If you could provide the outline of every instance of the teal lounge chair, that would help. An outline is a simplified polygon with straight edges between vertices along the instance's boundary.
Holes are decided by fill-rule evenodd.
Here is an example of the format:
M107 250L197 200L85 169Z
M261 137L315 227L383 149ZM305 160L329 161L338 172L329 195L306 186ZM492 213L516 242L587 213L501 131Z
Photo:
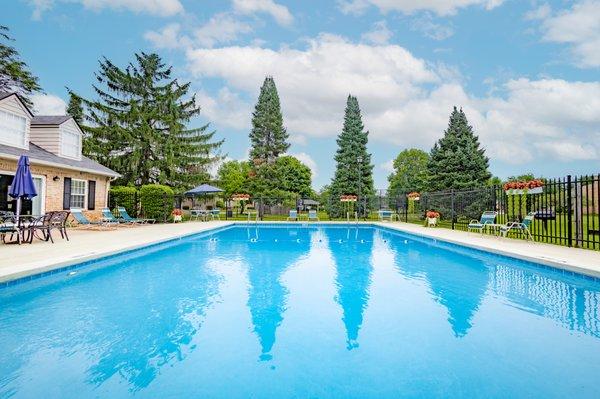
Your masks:
M142 224L151 223L153 224L157 221L154 219L138 218L134 218L129 215L127 211L124 207L117 207L118 213L119 211L120 219L121 219L126 222L138 223Z
M210 212L211 219L213 220L218 219L216 220L220 220L220 213L221 213L220 209L212 209Z
M308 221L314 220L316 221L320 221L319 216L318 218L317 211L315 210L309 210L308 213Z
M289 215L287 219L288 221L293 220L297 221L298 219L298 215L297 210L290 210L289 213Z
M71 214L77 223L77 227L86 228L110 228L115 226L119 223L115 223L107 221L91 221L83 214L82 209L78 208L71 208L70 210Z
M531 225L535 217L536 212L530 212L523 220L522 222L508 222L506 225L500 226L500 231L503 237L507 237L510 232L516 232L520 233L524 235L526 239L534 240L530 230Z
M137 224L136 222L126 221L123 219L119 219L115 217L112 213L109 208L102 208L102 212L103 222L110 223L117 225L133 226L133 225Z
M484 211L479 221L475 220L471 220L468 226L468 231L474 231L472 230L479 231L482 235L486 227L494 225L497 215L497 211Z
M378 211L379 221L387 221L385 220L392 222L394 218L394 212L390 210L380 210Z

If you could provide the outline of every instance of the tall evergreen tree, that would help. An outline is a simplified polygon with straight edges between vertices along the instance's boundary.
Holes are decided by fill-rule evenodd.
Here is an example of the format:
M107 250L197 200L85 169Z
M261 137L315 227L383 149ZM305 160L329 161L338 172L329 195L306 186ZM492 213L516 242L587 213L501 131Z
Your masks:
M30 106L32 105L29 96L37 92L43 91L38 82L38 78L30 72L25 62L21 60L18 51L12 46L7 43L0 42L0 91L9 92L16 92L21 95L24 101ZM4 40L7 42L11 42L15 40L9 35L9 28L5 26L0 25L0 40Z
M336 168L330 187L329 213L336 218L344 215L344 205L340 203L340 196L352 194L361 196L359 203L359 212L363 212L365 207L368 203L367 199L374 194L374 185L372 173L371 154L367 151L368 131L365 131L357 98L349 95L347 101L345 112L343 128L337 139L338 148L335 156Z
M252 129L250 133L251 147L250 155L252 160L258 163L273 163L278 156L286 152L290 145L287 141L288 137L288 133L283 125L283 120L278 93L273 78L268 76L261 87L259 97L253 113L252 124Z
M83 124L84 114L82 103L83 103L81 98L73 92L69 90L69 100L68 105L66 110L69 115L73 117L76 122L81 125Z
M120 184L137 184L160 183L183 189L191 187L209 179L208 167L220 158L213 154L220 148L222 141L213 141L214 132L207 132L208 125L190 129L185 126L191 118L199 114L200 109L196 104L195 97L188 98L190 83L181 84L171 76L171 67L167 67L157 54L135 54L136 62L130 64L123 70L107 59L100 61L100 69L96 76L98 83L93 86L99 99L94 101L82 100L89 111L90 125L83 128L90 134L86 148L91 149L89 155L121 174Z
M449 124L442 138L432 148L428 165L429 179L429 190L463 189L486 185L491 176L489 169L489 160L485 155L485 150L481 148L478 138L474 133L473 129L468 123L467 118L462 109L458 110L455 106L450 116Z

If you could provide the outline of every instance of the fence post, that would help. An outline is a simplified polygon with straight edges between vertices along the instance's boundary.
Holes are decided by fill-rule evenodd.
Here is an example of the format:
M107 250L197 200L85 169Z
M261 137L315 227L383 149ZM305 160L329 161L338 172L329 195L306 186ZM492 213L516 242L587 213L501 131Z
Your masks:
M567 178L567 228L568 246L571 247L572 245L572 221L573 223L572 216L572 196L571 189L572 191L571 182L571 175L568 175Z
M454 200L454 189L451 189L451 219L452 217L451 226L452 230L456 229L455 228L455 212L454 205L455 207Z

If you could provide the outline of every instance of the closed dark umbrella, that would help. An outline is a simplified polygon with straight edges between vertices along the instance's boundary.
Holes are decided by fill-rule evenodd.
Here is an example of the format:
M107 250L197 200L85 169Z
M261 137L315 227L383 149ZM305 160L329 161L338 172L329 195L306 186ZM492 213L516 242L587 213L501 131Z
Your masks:
M16 216L19 217L21 210L21 203L22 199L31 199L37 195L37 193L30 170L28 156L22 155L19 159L17 169L9 193L10 196L17 199L17 203Z

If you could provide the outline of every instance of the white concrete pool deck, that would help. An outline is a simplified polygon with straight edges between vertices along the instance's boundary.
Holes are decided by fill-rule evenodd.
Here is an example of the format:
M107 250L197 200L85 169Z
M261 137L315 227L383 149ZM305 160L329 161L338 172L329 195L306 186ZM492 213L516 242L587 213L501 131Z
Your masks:
M70 242L57 238L54 244L38 241L33 244L13 245L0 245L0 283L52 270L92 259L133 249L175 238L233 224L235 222L219 221L210 222L190 222L175 224L162 224L131 227L121 227L115 230L101 231L69 229ZM423 236L532 261L563 269L593 276L600 277L600 252L548 244L534 243L521 240L501 238L440 228L426 228L418 225L394 222L395 223L367 223L387 227Z

